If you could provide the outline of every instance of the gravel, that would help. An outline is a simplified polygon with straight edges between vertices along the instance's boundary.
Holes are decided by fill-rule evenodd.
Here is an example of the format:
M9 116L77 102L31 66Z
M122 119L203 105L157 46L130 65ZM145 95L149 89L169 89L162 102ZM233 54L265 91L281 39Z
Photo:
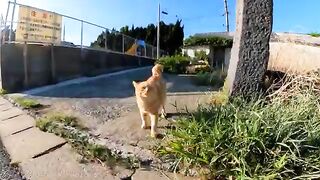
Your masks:
M10 161L9 157L4 148L2 144L2 142L0 142L0 179L3 180L19 180L26 179L21 176L21 175L18 168L10 165Z

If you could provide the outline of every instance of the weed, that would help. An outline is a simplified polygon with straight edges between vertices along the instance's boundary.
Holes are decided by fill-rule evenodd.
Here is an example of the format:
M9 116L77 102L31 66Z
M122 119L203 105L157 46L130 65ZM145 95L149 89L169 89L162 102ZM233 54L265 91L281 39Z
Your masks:
M41 104L35 100L29 98L19 97L14 97L13 99L15 102L16 103L22 107L22 108L29 109L39 108L42 107L42 104Z

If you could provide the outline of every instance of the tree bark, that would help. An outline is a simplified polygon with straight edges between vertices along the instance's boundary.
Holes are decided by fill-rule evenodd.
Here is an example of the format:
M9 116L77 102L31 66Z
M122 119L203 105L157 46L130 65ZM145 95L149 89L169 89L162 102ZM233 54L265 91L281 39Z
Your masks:
M266 72L269 58L269 42L272 31L273 15L273 0L237 0L236 28L229 68L228 69L228 75L225 86L229 91L229 95L232 97L238 96L251 97L264 92L263 80Z

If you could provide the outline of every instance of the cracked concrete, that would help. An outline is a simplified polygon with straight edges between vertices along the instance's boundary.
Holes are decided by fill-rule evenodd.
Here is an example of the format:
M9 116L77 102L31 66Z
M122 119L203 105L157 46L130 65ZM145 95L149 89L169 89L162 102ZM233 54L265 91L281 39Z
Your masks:
M22 168L25 176L33 180L85 180L89 180L93 179L98 180L111 180L116 179L111 173L111 171L105 168L100 165L92 163L84 164L79 162L81 158L78 154L74 152L74 151L70 145L67 144L52 152L39 157L34 159L29 159L21 163Z
M42 153L49 149L64 143L66 142L65 140L52 134L46 133L43 132L36 128L32 128L25 131L20 132L20 133L9 136L7 136L2 139L3 143L7 150L7 151L11 158L12 163L22 162L23 161L32 158L37 155Z
M25 129L30 128L35 126L35 122L34 122L33 118L27 115L22 115L9 119L11 120L0 122L0 136L2 137L6 137L15 133L20 132Z

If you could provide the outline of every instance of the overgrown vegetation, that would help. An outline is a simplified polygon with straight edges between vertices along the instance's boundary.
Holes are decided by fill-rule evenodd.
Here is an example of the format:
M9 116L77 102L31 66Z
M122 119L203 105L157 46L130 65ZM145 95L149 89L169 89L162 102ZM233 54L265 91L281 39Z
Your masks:
M202 107L190 117L181 118L173 129L168 131L168 135L164 140L162 145L157 151L163 158L173 162L173 168L180 170L195 169L198 173L207 175L209 178L226 177L232 177L238 179L246 179L250 178L257 179L320 179L320 173L320 97L319 76L312 76L304 77L300 76L291 78L277 90L265 98L250 102L245 101L239 98L225 104L220 104Z
M208 45L212 47L232 47L233 40L232 39L228 39L223 37L213 36L204 37L194 36L190 36L189 38L185 39L184 44L185 47L192 46L197 46Z
M220 70L215 70L211 72L202 72L198 73L195 79L195 84L205 86L209 86L222 87L227 74L224 72Z
M15 102L16 103L22 107L22 108L29 109L39 108L43 106L43 105L36 101L36 100L28 98L22 97L14 97L13 99Z
M312 32L307 35L309 35L313 37L320 37L320 33L316 32Z
M164 70L165 72L174 73L184 73L186 72L186 68L190 63L191 59L189 57L181 55L176 55L172 56L166 56L161 58L156 62L163 65L164 66Z
M88 136L81 133L81 130L85 129L79 122L76 117L63 115L64 114L52 114L45 117L41 118L36 121L36 126L43 131L53 133L67 140L76 151L87 161L97 161L101 163L104 163L109 166L112 167L117 164L125 167L130 169L135 167L134 163L136 162L132 159L124 159L115 154L113 154L110 150L103 146L99 145L93 143ZM75 128L75 131L69 128Z

